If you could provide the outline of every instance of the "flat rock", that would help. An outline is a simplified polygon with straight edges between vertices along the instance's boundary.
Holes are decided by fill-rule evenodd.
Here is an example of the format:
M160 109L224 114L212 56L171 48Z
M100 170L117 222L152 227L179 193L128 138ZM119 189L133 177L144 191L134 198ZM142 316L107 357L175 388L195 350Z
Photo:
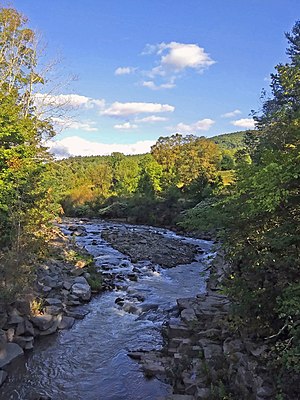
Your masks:
M66 314L68 317L72 317L76 319L83 319L88 313L87 311L73 310L65 310Z
M15 359L19 357L24 354L23 350L18 344L14 343L7 343L4 348L0 351L0 368L4 367L10 363Z
M63 302L59 299L55 298L46 298L45 301L46 304L50 306L60 306L62 303Z

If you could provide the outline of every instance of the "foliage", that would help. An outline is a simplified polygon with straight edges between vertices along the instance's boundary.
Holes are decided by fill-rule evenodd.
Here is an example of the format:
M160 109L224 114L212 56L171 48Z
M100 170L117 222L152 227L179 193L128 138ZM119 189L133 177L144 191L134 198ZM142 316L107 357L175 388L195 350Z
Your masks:
M14 292L22 290L29 284L33 261L32 254L38 254L44 241L56 208L53 202L53 193L47 180L49 171L48 164L49 156L43 146L43 140L53 135L53 130L49 121L40 119L36 112L33 99L33 89L35 85L44 83L37 71L37 63L36 40L34 32L26 26L27 19L12 8L0 8L0 63L1 67L0 78L0 228L1 232L0 241L1 274L0 279L3 293L7 291L12 297Z
M245 147L235 153L237 165L235 181L216 197L200 203L193 209L187 212L182 223L187 228L202 230L214 228L223 241L231 268L223 287L233 302L237 319L253 335L263 337L273 344L272 364L281 380L281 391L286 398L292 398L299 388L294 377L299 372L300 336L300 301L299 280L300 198L299 187L300 179L300 89L300 22L297 21L291 33L286 35L289 42L287 53L290 58L289 63L276 65L276 74L271 75L272 98L265 99L261 113L254 114L258 127L258 134L252 132L245 137Z
M213 189L221 183L218 173L222 156L217 146L212 141L190 135L185 137L177 134L170 137L160 138L152 149L152 154L132 156L126 156L120 153L114 153L110 156L100 157L76 157L58 162L54 167L54 175L62 194L61 203L65 213L70 216L95 216L109 218L126 218L133 222L148 223L159 225L172 225L181 211L210 194Z

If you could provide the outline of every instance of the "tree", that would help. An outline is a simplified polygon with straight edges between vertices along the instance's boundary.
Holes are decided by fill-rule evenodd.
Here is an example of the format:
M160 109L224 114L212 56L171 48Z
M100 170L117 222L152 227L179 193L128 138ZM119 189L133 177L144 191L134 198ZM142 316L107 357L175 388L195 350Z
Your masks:
M276 73L271 76L272 97L265 100L261 113L256 115L258 134L248 140L248 147L238 153L237 161L236 182L211 204L203 204L189 213L186 223L203 229L209 227L222 228L221 235L231 268L224 286L233 303L238 323L256 336L262 337L274 344L269 354L269 361L273 368L273 376L278 376L284 384L280 387L286 399L296 399L299 392L300 316L300 276L299 272L300 258L300 155L300 58L300 22L296 22L292 32L286 35L289 44L287 52L290 58L289 63L276 65Z
M0 279L8 291L13 290L16 286L18 279L23 279L27 272L27 267L31 254L38 250L38 246L44 238L45 232L53 215L54 210L52 206L51 191L46 179L49 156L43 144L44 139L53 135L54 131L49 121L39 119L36 114L32 94L33 85L43 82L36 72L37 61L35 47L35 33L26 26L27 19L12 8L0 8L0 63L1 67L0 78L0 218L1 237L0 242L1 275ZM3 253L2 247L6 246L6 253ZM25 275L21 271L26 271Z

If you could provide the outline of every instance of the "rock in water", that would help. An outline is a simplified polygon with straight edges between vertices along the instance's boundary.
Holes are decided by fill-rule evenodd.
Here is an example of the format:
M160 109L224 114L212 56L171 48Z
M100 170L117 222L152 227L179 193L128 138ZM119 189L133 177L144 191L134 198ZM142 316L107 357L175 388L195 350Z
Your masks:
M0 368L2 368L9 364L12 361L18 357L24 354L23 350L18 344L14 343L7 343L4 348L0 351Z

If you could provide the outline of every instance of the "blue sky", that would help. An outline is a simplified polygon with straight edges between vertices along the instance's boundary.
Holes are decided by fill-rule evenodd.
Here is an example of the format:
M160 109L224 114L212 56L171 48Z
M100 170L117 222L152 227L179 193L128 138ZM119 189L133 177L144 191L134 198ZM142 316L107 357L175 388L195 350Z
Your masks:
M40 102L60 104L67 103L68 113L55 115L54 119L59 131L52 146L53 151L62 155L72 154L76 155L105 154L115 151L130 153L146 152L160 136L167 136L176 132L209 136L250 128L253 123L250 114L251 109L259 110L261 106L260 94L263 87L268 89L268 78L275 65L286 60L285 51L287 43L284 35L300 17L300 0L105 0L15 0L12 4L29 18L29 26L39 31L47 43L46 56L48 60L61 58L56 74L62 82L46 95L38 95ZM76 75L77 79L69 82L68 75Z

